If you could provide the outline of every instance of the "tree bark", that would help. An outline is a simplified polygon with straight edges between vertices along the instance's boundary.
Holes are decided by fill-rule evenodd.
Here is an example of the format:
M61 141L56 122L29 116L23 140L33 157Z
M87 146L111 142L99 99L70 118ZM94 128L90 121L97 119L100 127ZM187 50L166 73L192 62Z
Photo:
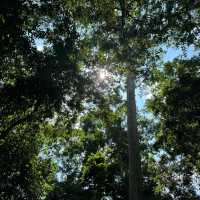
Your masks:
M136 109L135 90L135 76L133 73L128 75L127 82L127 98L128 114L127 118L128 128L128 138L129 158L129 200L140 200L140 192L139 188L141 183L140 179L141 169L140 160L139 139L139 135L137 129Z

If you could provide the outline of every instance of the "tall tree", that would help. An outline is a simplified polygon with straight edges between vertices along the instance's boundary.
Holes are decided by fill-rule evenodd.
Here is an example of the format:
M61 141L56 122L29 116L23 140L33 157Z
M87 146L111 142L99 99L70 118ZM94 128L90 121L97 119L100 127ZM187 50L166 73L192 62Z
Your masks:
M97 1L92 4L96 13L101 12L102 14L100 18L96 18L90 21L94 28L92 33L93 39L93 44L97 52L96 54L104 52L107 56L108 63L112 64L112 71L117 71L117 66L121 65L121 71L125 72L128 78L127 85L128 97L128 120L129 146L129 159L130 167L129 171L130 175L129 180L129 185L130 199L139 199L139 191L141 175L140 174L139 137L137 129L136 115L135 94L135 83L137 79L139 74L143 73L146 70L144 66L151 58L149 50L152 46L150 41L144 34L140 34L137 30L133 33L136 35L130 37L130 32L128 31L130 28L130 24L136 22L135 20L141 15L140 8L138 2L128 1L116 1L113 9L113 1L111 6L109 2L105 1L106 6L112 11L108 19L106 9L105 7L105 12L101 10L104 9L104 3L101 4ZM95 19L98 23L94 25ZM99 60L93 61L98 63Z
M135 92L135 77L133 74L128 76L127 84L127 88L128 116L127 115L128 131L129 151L129 199L132 200L138 200L140 195L139 191L139 187L141 183L141 163L140 159L139 142L139 137L137 127L136 111Z

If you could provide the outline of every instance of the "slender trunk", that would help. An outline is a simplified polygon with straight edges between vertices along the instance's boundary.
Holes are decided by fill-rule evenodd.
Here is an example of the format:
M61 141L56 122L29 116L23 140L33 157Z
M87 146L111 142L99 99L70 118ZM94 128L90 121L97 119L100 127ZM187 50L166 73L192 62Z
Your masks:
M140 199L139 188L141 183L140 178L140 162L139 141L139 135L137 129L136 109L135 90L135 77L133 73L129 75L128 74L127 83L127 91L128 115L127 119L128 127L128 138L129 158L129 200L138 200Z

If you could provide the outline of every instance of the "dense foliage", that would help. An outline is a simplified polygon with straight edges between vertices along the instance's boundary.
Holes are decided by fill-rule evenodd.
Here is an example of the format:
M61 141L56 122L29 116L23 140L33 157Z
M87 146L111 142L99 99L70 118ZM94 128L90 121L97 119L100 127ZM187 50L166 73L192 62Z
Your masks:
M153 98L149 103L149 107L157 117L159 120L159 124L156 133L156 142L154 145L156 151L160 152L160 157L157 165L159 173L158 174L162 187L168 188L176 199L182 199L186 197L189 199L199 199L196 195L197 189L199 184L198 180L199 176L199 151L200 153L199 144L199 109L200 105L199 96L200 95L199 86L200 77L199 70L199 59L195 57L190 60L176 60L171 63L166 64L163 71L159 71L155 73L157 78L156 81L156 85Z
M128 165L127 110L125 96L126 81L125 76L134 73L136 77L136 84L147 81L151 89L152 97L148 102L148 110L151 114L144 115L137 113L140 142L139 149L142 162L136 166L141 167L141 183L137 183L144 199L155 199L159 200L174 199L185 199L192 200L199 199L200 153L200 114L200 65L199 56L188 59L179 58L162 65L161 55L163 46L174 45L186 51L190 44L193 48L199 49L199 41L200 5L199 1L137 0L85 0L2 0L0 8L0 200L63 200L68 199L73 200L128 199L128 176L130 172ZM102 67L105 74L100 78Z
M81 96L76 95L82 91L83 83L77 88L79 80L82 81L77 60L78 54L77 48L78 36L69 12L64 7L63 2L59 1L53 3L50 1L24 1L20 0L14 1L1 1L0 24L1 29L0 38L1 42L0 73L1 86L0 93L0 142L0 195L1 199L40 199L48 190L49 177L51 177L51 161L41 159L38 155L43 144L43 140L40 129L47 118L51 118L55 112L59 112L65 110L66 115L73 115L71 110L78 111L80 107L78 103ZM43 50L39 51L37 47L39 40L44 43ZM63 103L70 108L66 109L62 108ZM66 95L70 97L66 100Z

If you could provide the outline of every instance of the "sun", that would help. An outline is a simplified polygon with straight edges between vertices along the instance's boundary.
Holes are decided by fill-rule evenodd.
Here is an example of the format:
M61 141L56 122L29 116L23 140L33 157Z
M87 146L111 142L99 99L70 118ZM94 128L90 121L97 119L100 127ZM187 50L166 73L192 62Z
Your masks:
M98 76L100 80L104 80L108 77L108 73L107 70L103 69L100 69L99 72Z

